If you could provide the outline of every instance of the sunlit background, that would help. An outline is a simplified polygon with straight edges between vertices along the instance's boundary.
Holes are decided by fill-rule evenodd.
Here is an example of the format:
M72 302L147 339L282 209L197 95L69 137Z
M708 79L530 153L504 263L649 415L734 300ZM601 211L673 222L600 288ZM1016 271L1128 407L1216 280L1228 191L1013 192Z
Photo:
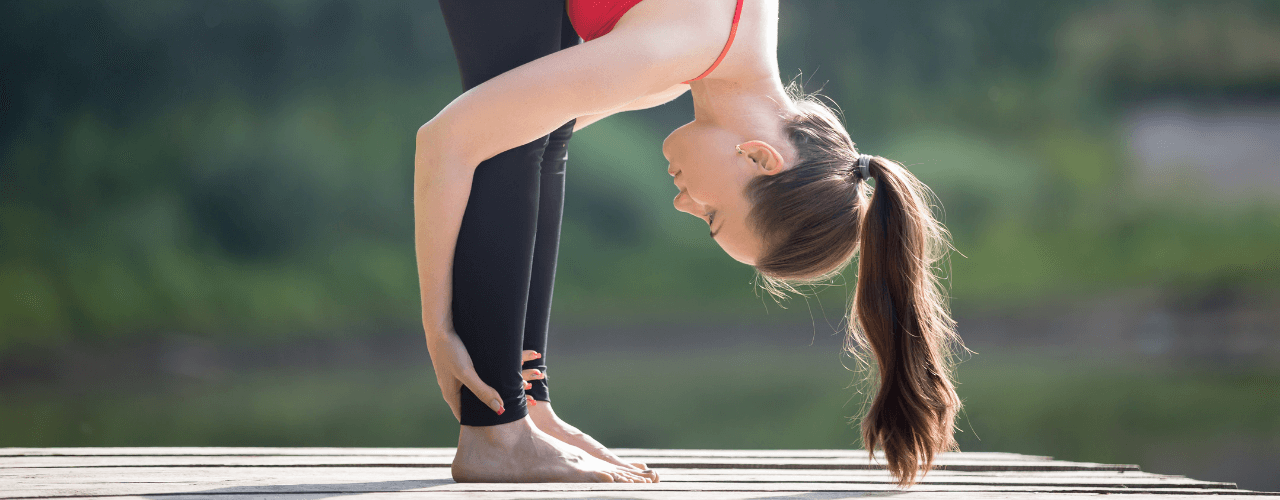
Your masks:
M113 2L40 0L0 5L0 446L453 446L458 429L435 384L421 331L411 209L413 132L462 91L449 40L435 1ZM1148 470L1280 491L1280 130L1280 3L1264 1L786 1L781 6L779 64L784 74L838 101L860 149L902 161L939 194L956 247L948 281L960 330L970 350L957 370L965 410L958 423L961 449L1051 455L1065 460L1137 464ZM753 270L730 259L706 236L705 222L675 211L660 140L693 116L688 96L660 108L611 117L577 133L571 142L566 208L548 359L553 400L560 415L612 447L843 448L860 446L853 418L864 405L854 361L840 355L839 328L854 274L778 305L753 287Z

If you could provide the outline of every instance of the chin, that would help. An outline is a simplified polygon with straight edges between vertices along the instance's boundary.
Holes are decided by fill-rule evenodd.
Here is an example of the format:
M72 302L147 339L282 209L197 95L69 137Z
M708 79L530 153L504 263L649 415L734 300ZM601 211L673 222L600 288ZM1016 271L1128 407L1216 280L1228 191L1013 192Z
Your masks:
M748 257L749 256L738 255L726 249L722 245L721 249L722 248L728 256L741 263L751 266L755 267L755 259Z

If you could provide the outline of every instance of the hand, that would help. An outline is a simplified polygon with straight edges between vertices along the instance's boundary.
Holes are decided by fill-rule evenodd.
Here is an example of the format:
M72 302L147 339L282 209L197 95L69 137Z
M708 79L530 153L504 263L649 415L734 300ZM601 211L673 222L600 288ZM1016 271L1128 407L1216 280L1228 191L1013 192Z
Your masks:
M533 386L527 381L547 378L541 370L534 369L521 370L522 379L525 381L523 389L528 390ZM540 358L541 354L532 350L524 350L522 353L522 363ZM532 396L526 395L527 402L531 406L536 406L537 402Z
M440 334L427 333L427 343L431 359L443 397L456 418L460 421L460 388L464 385L496 413L501 415L504 411L501 397L497 391L482 381L476 372L465 346L457 334L450 329Z

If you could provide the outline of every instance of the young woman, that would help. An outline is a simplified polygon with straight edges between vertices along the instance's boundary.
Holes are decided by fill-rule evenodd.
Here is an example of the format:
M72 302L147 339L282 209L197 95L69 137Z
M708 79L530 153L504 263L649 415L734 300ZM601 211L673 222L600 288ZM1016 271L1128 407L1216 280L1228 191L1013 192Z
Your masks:
M849 348L873 353L880 386L861 427L867 449L884 448L888 468L904 486L930 467L935 453L954 447L953 421L960 404L951 383L946 349L956 336L932 267L947 248L946 232L931 215L927 188L896 162L859 153L836 115L818 99L782 85L776 60L778 1L774 0L528 0L517 1L439 0L467 90L418 130L414 180L416 244L426 338L442 394L462 426L452 472L457 481L658 481L643 464L626 464L597 442L556 417L549 402L545 374L546 334L562 209L566 144L572 132L613 113L661 105L690 90L695 120L673 131L661 145L677 189L675 208L707 221L710 235L733 259L755 267L774 292L791 289L787 283L828 278L859 253L858 280L849 318Z

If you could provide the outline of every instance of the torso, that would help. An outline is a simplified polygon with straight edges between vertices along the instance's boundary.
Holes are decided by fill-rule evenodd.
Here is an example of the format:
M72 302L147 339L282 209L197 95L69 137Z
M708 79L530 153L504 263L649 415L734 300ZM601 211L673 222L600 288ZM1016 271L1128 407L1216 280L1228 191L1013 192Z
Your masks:
M665 38L679 38L680 43L691 48L688 52L690 75L673 75L674 84L696 77L706 70L720 54L728 38L737 4L735 0L565 0L570 16L584 41L615 33L644 30L659 34ZM693 88L712 80L731 80L745 78L778 77L776 56L778 9L778 0L744 0L732 45L716 68L703 79L691 82ZM608 13L624 12L608 30ZM585 2L598 2L606 5L593 7ZM654 25L661 26L661 30L652 30Z

